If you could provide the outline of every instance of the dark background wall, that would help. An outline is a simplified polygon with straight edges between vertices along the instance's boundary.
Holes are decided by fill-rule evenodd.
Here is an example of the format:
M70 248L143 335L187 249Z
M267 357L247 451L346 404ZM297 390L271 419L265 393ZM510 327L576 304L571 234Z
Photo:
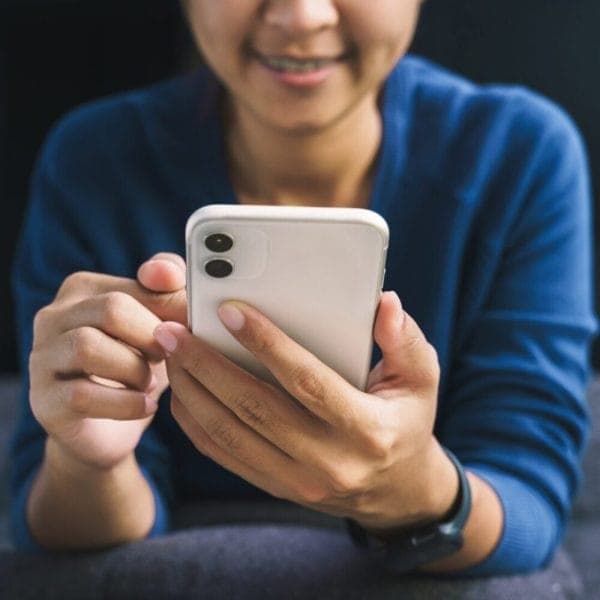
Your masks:
M180 17L176 0L44 0L0 0L0 207L0 279L3 283L0 305L0 372L17 370L12 307L8 289L8 272L27 197L28 179L37 150L53 121L68 109L91 98L149 83L187 69L192 45ZM600 20L600 2L593 0L427 0L412 50L480 82L498 81L523 83L558 101L571 113L586 138L591 160L594 190L600 190L600 44L596 41ZM594 365L600 367L600 351L594 350ZM600 211L596 211L595 229L600 232Z
M147 84L177 72L182 68L189 45L176 0L12 0L0 0L0 207L0 281L3 285L0 304L0 372L16 371L17 367L12 304L8 288L9 267L28 194L29 175L37 152L52 123L67 110L87 100L110 93Z

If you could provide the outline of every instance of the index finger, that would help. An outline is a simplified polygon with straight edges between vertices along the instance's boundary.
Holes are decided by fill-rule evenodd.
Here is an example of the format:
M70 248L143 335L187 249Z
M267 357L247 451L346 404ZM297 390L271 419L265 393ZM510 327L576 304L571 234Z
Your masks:
M370 413L365 408L365 395L310 352L288 336L256 309L244 303L229 301L221 305L218 312L221 319L235 338L260 360L287 391L311 412L327 422L345 428L354 428L358 422L371 422Z
M187 299L185 287L174 292L153 292L143 287L137 280L128 278L90 272L77 272L68 276L61 286L56 296L56 300L71 298L80 300L87 296L107 293L113 291L118 291L127 293L143 305L163 321L175 321L187 325Z

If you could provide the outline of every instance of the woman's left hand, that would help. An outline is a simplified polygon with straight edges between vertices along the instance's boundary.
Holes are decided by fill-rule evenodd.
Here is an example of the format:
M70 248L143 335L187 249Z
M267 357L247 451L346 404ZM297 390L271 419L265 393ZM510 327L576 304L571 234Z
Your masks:
M222 304L218 314L233 336L266 366L286 391L259 379L233 363L178 323L168 321L156 327L155 338L165 348L172 395L171 413L198 450L238 476L273 495L325 513L352 518L383 539L412 524L438 520L451 508L458 490L457 471L433 435L439 377L437 354L413 319L404 311L395 292L383 293L374 326L374 338L382 352L382 358L369 375L366 392L357 389L280 330L257 309L236 300Z

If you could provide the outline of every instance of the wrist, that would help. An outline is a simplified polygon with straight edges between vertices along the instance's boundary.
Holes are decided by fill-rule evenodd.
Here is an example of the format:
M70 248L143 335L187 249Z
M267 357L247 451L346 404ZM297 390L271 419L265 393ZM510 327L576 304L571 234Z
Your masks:
M359 518L354 520L370 534L382 540L387 541L417 527L425 526L432 523L443 522L452 512L455 506L460 487L458 474L455 466L433 435L427 448L422 455L422 460L413 471L421 476L412 478L413 489L412 498L413 509L407 512L406 502L399 502L400 493L392 495L386 504L397 510L403 510L402 514L381 514L377 521L364 521ZM403 484L403 495L406 496L406 484Z
M346 520L349 534L357 545L382 552L387 566L391 570L401 574L426 565L445 565L447 556L451 564L455 564L451 557L460 556L461 562L472 550L464 547L467 523L471 521L472 497L469 479L461 463L451 451L444 449L457 474L459 484L457 494L452 507L442 519L432 523L424 523L412 526L390 539L382 539L371 535L358 524L350 519Z
M137 467L137 461L133 451L117 462L113 462L109 464L102 464L84 460L52 436L48 436L45 447L44 466L49 472L58 476L74 478L80 480L88 478L109 477L121 471Z
M453 513L460 490L460 479L455 465L437 439L432 436L428 454L428 467L423 471L426 475L426 482L422 493L427 514L425 519L425 523L443 522Z
M153 492L132 453L122 461L108 468L88 464L76 457L53 439L48 438L44 460L40 470L34 480L26 502L26 519L33 537L42 546L53 549L78 550L100 548L144 538L154 523L156 510Z

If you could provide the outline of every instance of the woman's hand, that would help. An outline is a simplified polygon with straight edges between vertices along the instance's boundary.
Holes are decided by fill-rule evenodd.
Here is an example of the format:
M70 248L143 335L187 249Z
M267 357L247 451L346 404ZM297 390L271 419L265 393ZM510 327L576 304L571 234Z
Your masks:
M162 283L169 283L173 293L150 293L134 280L93 273L80 272L66 278L53 302L35 315L33 345L29 363L30 379L30 403L34 415L47 432L53 456L61 455L63 460L102 469L112 468L132 454L143 432L156 412L158 399L168 384L162 350L151 334L163 317L186 322L185 279L177 286L164 275ZM158 255L159 262L181 260L173 255ZM140 271L147 269L147 262Z
M172 390L172 414L199 451L254 485L274 495L332 515L352 517L382 538L408 525L442 518L452 505L459 485L456 470L432 434L439 378L438 356L412 318L404 312L395 292L383 293L374 328L374 338L381 349L383 358L370 373L366 393L356 388L286 335L255 308L235 300L222 304L218 313L236 339L262 361L280 383L282 390L249 374L176 323L162 323L153 335L166 350L168 375Z

